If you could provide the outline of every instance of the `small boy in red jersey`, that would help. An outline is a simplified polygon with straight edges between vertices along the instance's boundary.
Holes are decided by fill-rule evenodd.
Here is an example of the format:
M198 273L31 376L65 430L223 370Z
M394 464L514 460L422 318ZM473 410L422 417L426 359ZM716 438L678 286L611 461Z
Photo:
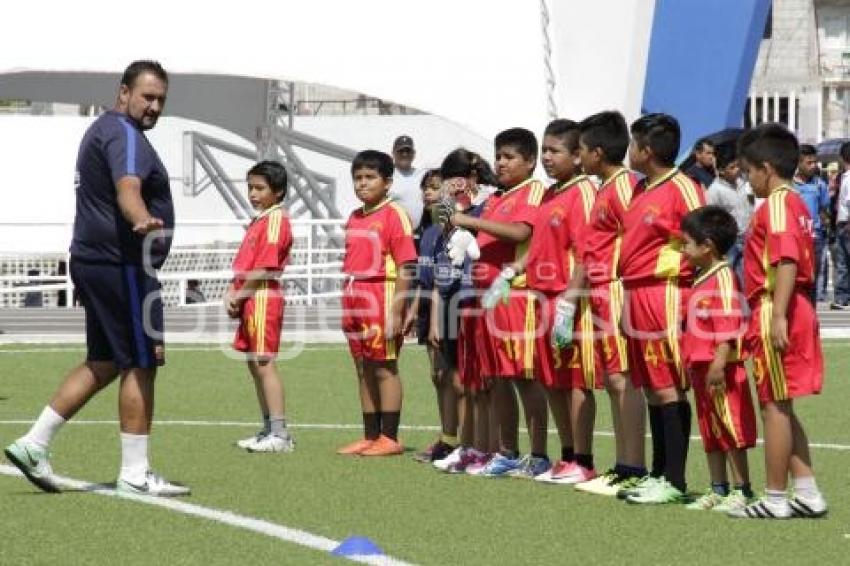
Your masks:
M476 232L480 256L473 266L473 283L479 291L489 290L482 299L482 305L493 309L480 313L478 332L478 365L484 383L475 394L476 411L493 410L499 423L501 449L483 466L468 466L467 472L500 477L520 465L518 445L518 408L514 390L519 392L523 404L530 440L532 457L546 458L547 410L545 394L539 381L534 379L535 316L524 275L517 276L511 265L526 253L538 207L545 190L540 182L531 177L536 165L538 148L535 134L523 128L512 128L497 135L495 139L495 170L502 191L485 201L480 218L458 213L450 219L453 225ZM495 300L491 305L485 304L491 288L508 301Z
M232 318L240 318L240 323L233 345L235 349L248 355L247 364L254 383L263 418L263 429L255 436L237 442L238 446L252 452L292 452L294 443L286 427L284 389L274 361L279 348L284 310L283 294L278 280L288 260L292 237L288 216L281 203L287 192L287 172L281 164L271 161L263 161L253 166L247 173L248 196L252 206L260 212L250 224L233 263L234 278L225 295L226 310Z
M820 393L823 383L824 372L818 322L814 308L808 297L814 282L814 250L813 221L803 200L793 189L792 179L799 159L799 148L796 137L780 124L765 124L742 135L738 143L739 156L755 195L766 200L755 212L746 235L744 251L744 288L752 314L747 340L753 359L753 367L765 432L765 458L767 478L764 498L729 514L741 518L758 518L821 517L827 513L827 504L816 484L806 433L794 409L794 399ZM786 494L789 472L793 482L793 497L789 499Z
M533 235L526 256L514 265L516 273L524 272L536 311L535 376L544 386L561 442L561 458L549 469L549 461L529 456L511 475L533 476L536 481L570 485L595 478L592 450L592 440L596 409L593 389L601 385L600 372L593 347L593 326L587 298L568 293L571 282L582 270L581 261L584 234L597 189L581 171L578 155L578 124L570 120L558 119L549 123L545 130L541 150L541 162L547 174L556 181L544 194L533 228Z
M364 427L364 438L339 449L338 454L369 456L389 456L403 453L403 448L397 439L402 401L402 385L398 373L397 358L402 345L407 291L412 278L410 269L417 259L411 222L403 208L387 197L393 175L393 163L390 155L374 150L365 150L356 155L351 167L355 193L364 206L354 211L346 224L345 251L343 270L349 277L342 296L342 324L356 368Z
M663 114L648 114L635 121L631 127L632 139L628 150L631 167L646 176L635 188L633 197L623 219L624 230L619 264L626 295L626 314L623 323L628 340L629 357L634 383L642 387L648 400L653 452L651 476L633 490L618 491L630 503L651 504L682 502L686 492L685 471L691 424L691 408L685 393L689 385L680 352L682 312L693 278L693 271L682 254L681 220L691 211L705 204L704 189L674 167L680 144L680 129L675 117Z
M593 479L576 485L577 490L593 494L613 496L621 489L631 488L647 474L644 451L646 411L643 393L631 380L626 340L620 329L624 300L624 293L618 265L623 232L623 220L637 182L636 175L624 167L622 163L629 145L629 129L621 113L613 111L604 111L587 118L580 123L579 153L583 170L604 180L597 194L585 236L583 264L586 283L589 288L591 308L596 325L597 337L595 346L602 359L606 388L610 402L615 441L615 466Z
M723 259L737 239L737 224L731 214L720 206L706 206L690 213L682 220L683 252L690 264L698 271L687 309L687 322L682 345L683 357L688 370L694 395L700 432L707 457L712 489L688 505L688 509L727 512L745 507L752 496L746 450L755 446L756 438L755 415L745 367L742 344L745 324L741 308L742 298L732 266ZM727 474L727 459L735 486L731 491Z

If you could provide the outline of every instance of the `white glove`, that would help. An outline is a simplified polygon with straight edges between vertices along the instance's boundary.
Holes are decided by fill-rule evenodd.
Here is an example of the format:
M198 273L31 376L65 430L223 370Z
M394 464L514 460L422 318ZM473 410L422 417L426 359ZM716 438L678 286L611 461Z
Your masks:
M573 328L573 322L576 310L576 306L562 298L558 298L556 305L552 333L552 345L560 349L564 348L572 342Z
M458 267L463 265L464 260L467 256L473 260L477 260L480 256L480 250L477 244L475 236L467 230L458 228L454 232L450 238L447 245L447 253L454 266Z
M508 266L502 270L482 297L481 303L484 308L489 310L495 307L500 301L504 304L507 304L510 296L511 282L516 276L516 272L512 267Z

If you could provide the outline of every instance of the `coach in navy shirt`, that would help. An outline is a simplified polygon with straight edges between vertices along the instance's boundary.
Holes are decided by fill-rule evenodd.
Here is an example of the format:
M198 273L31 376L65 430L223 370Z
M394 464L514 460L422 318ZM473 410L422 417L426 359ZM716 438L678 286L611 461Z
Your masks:
M99 117L85 133L78 154L76 178L76 210L71 251L70 273L86 313L87 360L70 372L28 433L4 449L7 457L37 486L47 492L59 491L60 486L48 461L48 446L59 429L100 390L120 375L119 412L121 431L122 461L116 489L137 494L168 496L189 494L188 487L167 481L150 470L147 454L154 398L154 383L157 367L164 363L163 312L156 270L165 262L171 245L174 217L168 174L143 132L154 127L163 109L168 87L168 75L158 62L137 60L129 65L122 76L115 108Z

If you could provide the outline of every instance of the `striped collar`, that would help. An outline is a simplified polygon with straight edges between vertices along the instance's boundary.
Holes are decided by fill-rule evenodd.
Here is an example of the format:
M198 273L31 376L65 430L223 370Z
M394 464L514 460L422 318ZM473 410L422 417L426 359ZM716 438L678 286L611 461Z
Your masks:
M501 196L505 196L510 194L526 186L535 180L533 177L529 177L520 183L509 189L501 193Z
M602 183L602 186L606 186L614 180L619 176L625 173L628 171L625 167L621 167L607 179Z
M575 176L568 180L558 184L555 186L554 191L557 194L563 192L572 187L577 185L583 181L587 180L589 177L583 173L579 175Z
M367 210L365 205L361 207L361 211L364 216L369 215L381 209L393 201L391 198L386 198L373 207Z
M730 267L727 261L723 260L725 261L720 261L708 269L705 273L701 273L694 281L694 286L698 286L722 269Z
M280 210L283 206L281 202L277 204L262 211L256 216L254 218L251 222L255 222L270 214L276 210Z
M673 168L658 179L651 183L647 183L645 189L647 191L651 190L659 186L669 180L673 177L679 173L679 171L677 168Z

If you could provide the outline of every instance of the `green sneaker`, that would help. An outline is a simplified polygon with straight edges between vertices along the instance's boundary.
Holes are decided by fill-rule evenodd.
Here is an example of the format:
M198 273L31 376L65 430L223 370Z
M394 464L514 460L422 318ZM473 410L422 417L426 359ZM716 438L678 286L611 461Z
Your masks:
M686 495L676 488L671 484L662 478L658 480L651 486L642 490L638 495L631 495L627 497L626 502L632 504L656 504L683 503L686 499Z
M19 469L30 482L45 492L56 493L61 490L55 482L52 468L49 462L49 454L47 450L23 439L19 439L5 448L4 453L7 459Z
M641 478L630 478L620 483L618 492L616 493L616 497L621 500L625 500L632 495L640 495L644 490L652 488L660 479L648 475Z
M717 507L723 504L726 498L712 491L704 494L691 503L686 506L687 509L694 510L708 510L712 509L717 510Z
M725 513L730 513L728 512L744 509L751 501L743 494L741 490L733 490L727 497L723 499L723 502L712 508L712 510Z

